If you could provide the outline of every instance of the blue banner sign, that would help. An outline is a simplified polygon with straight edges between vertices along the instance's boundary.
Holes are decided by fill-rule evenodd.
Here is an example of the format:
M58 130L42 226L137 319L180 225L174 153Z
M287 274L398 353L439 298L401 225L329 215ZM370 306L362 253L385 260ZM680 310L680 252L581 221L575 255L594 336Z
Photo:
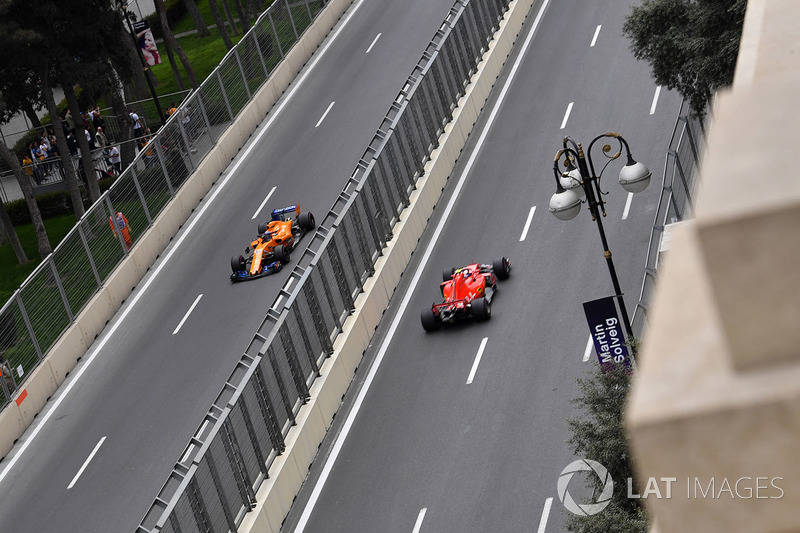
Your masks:
M623 364L627 367L631 368L631 361L622 328L613 297L607 297L583 303L583 305L588 324L598 358L601 366Z

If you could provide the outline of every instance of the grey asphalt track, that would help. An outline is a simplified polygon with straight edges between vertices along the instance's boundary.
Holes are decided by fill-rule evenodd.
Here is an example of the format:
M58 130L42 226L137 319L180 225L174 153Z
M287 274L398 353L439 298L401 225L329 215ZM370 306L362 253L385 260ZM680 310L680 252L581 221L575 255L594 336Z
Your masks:
M614 294L597 229L585 211L572 221L557 221L546 209L555 188L551 161L566 134L587 146L592 137L609 130L621 132L630 143L634 157L648 165L655 175L649 188L633 198L627 220L621 220L628 194L616 183L621 163L612 163L603 177L607 214L604 223L629 311L633 312L642 279L648 240L657 202L664 159L680 102L675 94L662 90L654 114L649 114L656 89L646 64L635 62L621 33L622 22L632 2L625 0L552 0L483 145L475 143L515 58L513 53L464 152L383 320L341 409L282 531L297 531L304 509L314 507L304 531L311 533L537 532L546 499L554 498L545 531L561 531L566 517L556 494L557 475L575 458L564 441L569 437L565 417L577 415L569 401L578 395L575 379L586 374L595 361L582 362L589 334L581 303ZM490 322L461 325L426 335L420 324L420 311L438 300L442 269L495 259L507 255L514 265L511 278L500 285ZM411 299L317 500L312 496L369 369L387 335L402 298L410 289ZM408 286L469 156L476 148L479 153L416 287ZM471 385L466 383L483 338L489 339ZM537 207L525 240L519 241L532 206ZM604 157L597 146L593 154L598 172ZM570 101L574 104L564 130L560 128ZM590 46L598 25L602 25L595 46Z
M268 218L269 209L297 203L321 220L347 180L387 110L453 3L449 0L416 0L401 2L364 1L327 52L219 194L120 325L25 450L19 452L37 426L32 427L0 467L2 473L15 453L19 458L0 483L0 532L133 532L227 378L287 276L287 272L234 286L230 282L230 256L241 253L255 234L258 221ZM71 489L67 489L102 437L106 438ZM250 220L273 186L277 189L257 220ZM203 295L176 335L172 333L199 295ZM226 172L200 207L220 188ZM177 238L181 238L197 216L198 210ZM333 101L334 105L317 127L318 122Z

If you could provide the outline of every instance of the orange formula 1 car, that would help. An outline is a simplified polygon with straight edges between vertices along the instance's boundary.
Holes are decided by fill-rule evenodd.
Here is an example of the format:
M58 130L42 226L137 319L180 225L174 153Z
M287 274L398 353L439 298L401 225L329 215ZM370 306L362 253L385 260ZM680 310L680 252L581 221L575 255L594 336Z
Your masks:
M258 235L245 250L245 255L232 256L231 267L233 271L230 279L233 282L250 280L277 272L290 260L290 253L305 233L315 228L315 219L311 212L301 213L299 205L294 205L280 209L272 210L271 221L258 224Z
M421 312L421 320L423 328L427 331L435 331L444 323L452 323L462 319L472 319L480 321L490 320L491 316L491 302L497 289L497 280L504 280L509 277L511 264L508 259L504 257L495 261L491 264L474 264L458 269L452 268L443 272L443 281L440 286L441 291L445 301Z

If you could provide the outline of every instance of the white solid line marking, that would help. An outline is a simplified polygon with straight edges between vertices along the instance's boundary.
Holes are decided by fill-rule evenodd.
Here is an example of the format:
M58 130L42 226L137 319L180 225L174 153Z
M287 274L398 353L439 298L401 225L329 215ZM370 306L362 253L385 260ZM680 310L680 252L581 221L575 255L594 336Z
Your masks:
M653 115L655 112L658 100L661 90L661 85L660 85L656 87L656 88L653 100L651 106L649 115Z
M626 220L628 216L631 205L631 204L633 197L633 193L629 191L628 195L624 209L622 217L622 220Z
M382 34L383 33L378 33L365 53L368 54L381 36Z
M334 101L330 103L328 107L319 120L316 125L315 128L320 126L320 125L323 121L335 103L335 101Z
M591 42L590 47L594 47L596 43L597 39L601 29L601 25L598 25L594 34L594 36Z
M185 322L196 306L204 294L199 294L178 325L172 333L173 335L177 334Z
M553 499L552 497L546 499L544 506L542 515L537 533L545 533L545 531L550 511Z
M275 191L276 190L276 186L274 186L265 198L256 211L252 217L251 220L253 220L257 217L268 201Z
M414 290L431 255L446 222L464 185L467 176L471 170L483 144L502 104L519 67L550 0L544 0L527 37L503 87L465 167L461 174L450 199L445 207L441 218L412 278L408 289L399 305L395 316L360 390L324 465L317 482L298 522L295 533L302 533L306 526L328 478L374 379L412 296Z
M536 206L533 206L530 211L525 224L521 235L519 239L519 243L525 240L531 224L536 208Z
M484 337L481 342L469 375L467 379L466 384L470 384L472 383L476 373L479 365L487 343L488 341L488 337Z
M413 530L412 533L419 533L425 516L427 511L427 508L422 508L418 516Z
M99 440L99 441L94 448L80 469L72 480L70 484L68 485L67 490L71 489L75 484L86 468L106 439L106 435Z
M570 102L567 108L565 115L561 124L560 129L564 129L566 125L572 109L574 102Z
M97 346L85 360L84 366L80 368L64 389L62 394L54 401L49 411L44 415L39 424L21 446L19 450L7 464L0 475L0 483L4 479L63 401L122 323L170 259L179 248L196 224L223 189L236 174L238 169L256 147L260 146L259 141L266 133L277 118L317 65L353 16L363 4L365 0L358 0L349 13L335 29L330 38L317 55L313 57L307 68L298 78L296 83L279 103L264 126L258 132L252 142L209 198L184 231L164 258L131 301L129 305L107 332Z
M583 358L583 362L587 362L589 359L591 354L591 350L593 346L593 340L591 334L588 339Z

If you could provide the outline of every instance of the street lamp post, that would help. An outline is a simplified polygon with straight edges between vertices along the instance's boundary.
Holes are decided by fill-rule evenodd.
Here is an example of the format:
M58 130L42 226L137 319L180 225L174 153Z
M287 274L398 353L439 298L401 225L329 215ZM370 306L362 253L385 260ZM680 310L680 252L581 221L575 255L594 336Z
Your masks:
M600 178L607 165L621 156L623 147L627 157L627 163L620 172L619 181L621 186L630 193L642 192L649 185L651 173L645 165L633 159L627 141L620 135L614 132L607 132L596 137L590 142L587 152L583 151L582 145L567 137L563 138L563 148L556 153L553 166L558 191L551 198L549 206L552 214L560 220L569 220L577 216L585 196L592 218L596 222L600 235L607 264L628 337L630 342L634 336L602 222L602 216L606 216L602 190L600 186ZM608 160L598 175L595 170L591 155L592 148L597 141L604 138L615 139L619 145L617 151L611 155L612 146L606 143L602 148L602 152ZM561 156L566 156L563 162L564 172L558 170Z

